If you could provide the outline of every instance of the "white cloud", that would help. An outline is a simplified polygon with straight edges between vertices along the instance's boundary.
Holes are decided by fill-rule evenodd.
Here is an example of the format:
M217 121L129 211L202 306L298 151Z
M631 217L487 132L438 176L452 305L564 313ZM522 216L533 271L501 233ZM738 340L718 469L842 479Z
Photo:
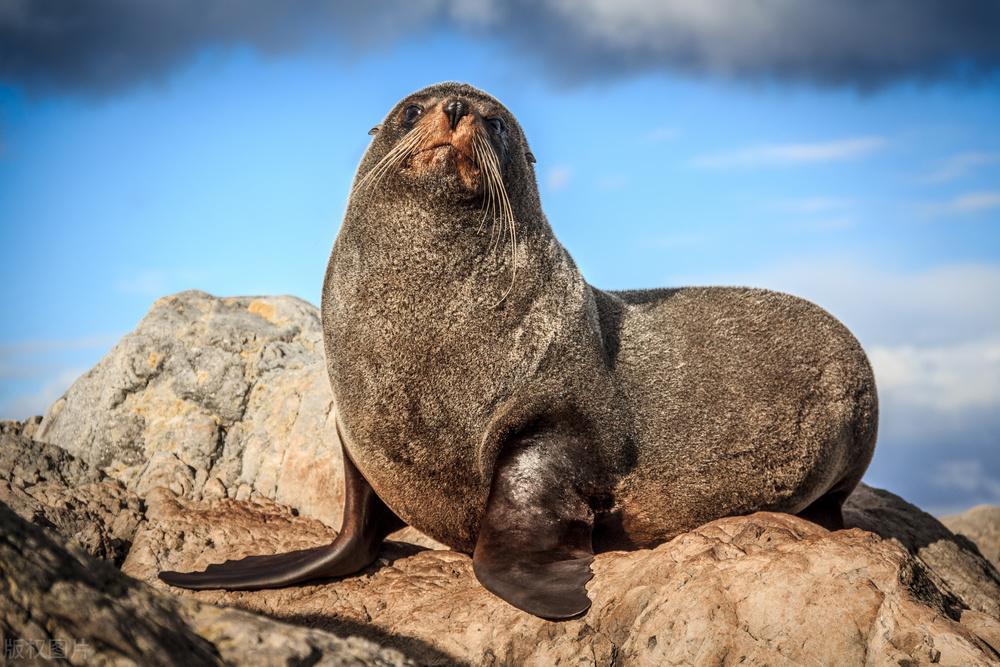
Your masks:
M958 491L968 494L973 494L985 497L985 502L1000 503L1000 481L989 476L982 462L975 460L959 460L942 463L934 475L930 477L931 484L939 488Z
M805 143L769 144L752 146L732 151L696 156L692 162L695 166L713 168L771 166L786 166L846 160L860 157L881 149L887 144L886 138L875 136L865 136L824 142Z
M565 165L555 165L548 170L546 177L546 185L550 190L557 191L565 189L569 184L572 178L572 169Z
M969 152L954 155L942 162L939 168L925 176L922 180L928 183L941 183L956 180L979 168L994 165L1000 165L1000 152Z
M448 3L447 8L450 15L460 23L470 26L487 26L497 20L499 16L499 9L493 0L463 0L459 2Z
M932 204L926 207L926 212L932 215L964 215L978 213L1000 208L1000 191L984 191L980 192L972 192L959 195L943 203Z
M952 264L917 270L903 270L862 262L854 258L826 257L804 259L741 273L677 277L670 281L675 284L723 284L765 287L799 295L822 306L844 321L859 337L864 345L948 345L1000 336L1000 264Z
M874 370L879 391L884 396L892 398L898 405L908 405L940 412L956 412L968 409L993 408L1000 410L1000 331L996 337L947 345L922 346L906 345L869 347L868 354Z
M77 3L0 2L0 58L6 78L20 85L100 92L160 78L204 49L251 48L267 56L325 43L343 44L350 55L459 28L507 46L516 55L534 55L541 63L541 71L556 74L561 81L601 80L659 71L761 80L791 80L869 88L901 79L951 78L996 71L995 29L1000 11L995 0L924 3L915 11L913 0L794 2L787 0L544 0L532 3L495 0L390 0L378 4L381 12L355 2L234 2L230 0L206 0L202 2L128 2L129 11L120 11L121 2L88 3L86 20L79 19ZM523 64L503 54L517 69Z

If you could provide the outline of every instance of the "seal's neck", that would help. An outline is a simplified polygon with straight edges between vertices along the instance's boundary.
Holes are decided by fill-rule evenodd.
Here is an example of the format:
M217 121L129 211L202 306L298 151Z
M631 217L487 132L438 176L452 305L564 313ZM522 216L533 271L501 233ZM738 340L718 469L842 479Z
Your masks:
M363 268L359 276L367 283L371 295L394 302L437 302L447 300L479 310L507 301L513 305L533 301L538 291L548 288L543 278L564 267L568 257L555 239L540 210L514 209L515 225L513 229L474 204L447 205L435 199L408 194L393 198L372 198L349 207L334 250L335 255L354 254Z

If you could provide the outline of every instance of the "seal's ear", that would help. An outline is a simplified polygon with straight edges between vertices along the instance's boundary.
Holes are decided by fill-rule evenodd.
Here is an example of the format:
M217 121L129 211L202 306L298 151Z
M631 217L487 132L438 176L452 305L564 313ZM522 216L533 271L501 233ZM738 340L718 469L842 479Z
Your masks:
M373 136L377 134L380 131L381 127L380 125L375 125L377 126L372 127L368 132L369 135Z
M528 151L526 151L525 156L526 154L527 161L532 164L536 164L536 159L532 152Z

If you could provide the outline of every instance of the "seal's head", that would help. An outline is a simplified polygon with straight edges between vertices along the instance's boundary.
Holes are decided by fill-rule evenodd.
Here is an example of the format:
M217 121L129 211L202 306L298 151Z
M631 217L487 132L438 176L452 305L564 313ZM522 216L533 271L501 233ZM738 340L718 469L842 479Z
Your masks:
M371 130L375 137L359 169L355 189L390 187L414 188L429 193L443 194L453 199L468 200L491 198L491 189L498 199L507 182L516 179L518 172L531 171L530 163L534 161L516 119L500 102L486 93L466 84L448 82L430 86L407 96L397 103L381 124Z

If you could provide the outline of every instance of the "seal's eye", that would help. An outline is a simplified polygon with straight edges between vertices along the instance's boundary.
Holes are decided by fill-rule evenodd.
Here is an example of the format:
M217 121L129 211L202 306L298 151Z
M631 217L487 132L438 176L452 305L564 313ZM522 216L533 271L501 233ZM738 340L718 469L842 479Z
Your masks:
M404 124L409 126L416 122L416 121L420 116L422 114L423 110L420 106L411 104L406 107L403 111L402 119Z
M491 117L486 119L486 121L489 125L491 129L494 133L499 134L504 131L505 127L503 120L498 117Z

